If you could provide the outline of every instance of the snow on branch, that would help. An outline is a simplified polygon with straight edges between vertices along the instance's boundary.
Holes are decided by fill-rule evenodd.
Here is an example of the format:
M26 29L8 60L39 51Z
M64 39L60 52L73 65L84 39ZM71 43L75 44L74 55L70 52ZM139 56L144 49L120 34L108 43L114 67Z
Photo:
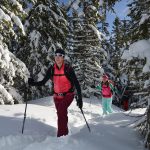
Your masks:
M129 50L127 50L123 53L122 58L123 59L130 60L134 58L135 57L139 58L140 59L145 59L146 57L146 62L143 68L143 72L149 72L150 70L150 58L149 60L150 56L150 39L148 40L141 40L130 45Z

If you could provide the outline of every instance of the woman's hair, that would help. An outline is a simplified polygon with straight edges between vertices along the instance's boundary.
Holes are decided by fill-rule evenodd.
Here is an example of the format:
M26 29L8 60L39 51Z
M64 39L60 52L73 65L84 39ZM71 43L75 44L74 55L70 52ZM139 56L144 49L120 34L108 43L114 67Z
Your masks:
M108 80L105 82L102 81L101 84L103 85L104 84L108 86L109 86L109 81Z

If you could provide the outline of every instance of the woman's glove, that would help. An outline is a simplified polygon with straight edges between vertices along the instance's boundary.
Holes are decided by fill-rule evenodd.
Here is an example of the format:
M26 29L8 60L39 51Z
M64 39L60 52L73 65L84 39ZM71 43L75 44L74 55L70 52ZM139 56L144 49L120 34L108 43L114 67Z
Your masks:
M81 110L83 106L83 104L82 97L80 97L76 96L77 105Z

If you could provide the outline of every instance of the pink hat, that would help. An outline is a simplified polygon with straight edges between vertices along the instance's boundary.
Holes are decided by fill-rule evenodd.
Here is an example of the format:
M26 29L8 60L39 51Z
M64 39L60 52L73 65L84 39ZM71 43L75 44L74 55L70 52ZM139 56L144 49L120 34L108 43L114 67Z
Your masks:
M106 74L101 77L107 79L109 78Z

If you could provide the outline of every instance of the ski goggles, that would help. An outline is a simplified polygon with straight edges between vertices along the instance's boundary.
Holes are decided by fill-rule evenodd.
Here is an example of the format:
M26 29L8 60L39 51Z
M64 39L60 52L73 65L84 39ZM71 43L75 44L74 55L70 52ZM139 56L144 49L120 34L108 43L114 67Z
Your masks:
M55 57L64 57L64 55L59 53L57 53L56 52Z

